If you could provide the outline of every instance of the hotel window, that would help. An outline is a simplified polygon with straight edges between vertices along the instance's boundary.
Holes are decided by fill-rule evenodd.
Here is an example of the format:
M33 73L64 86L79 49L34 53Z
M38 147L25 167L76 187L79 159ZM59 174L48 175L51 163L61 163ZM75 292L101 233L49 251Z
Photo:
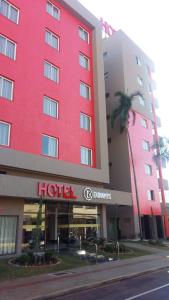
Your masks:
M43 101L43 110L44 114L51 116L51 117L58 118L58 102L48 97L44 96Z
M145 99L141 96L139 94L138 98L139 96L139 101L140 105L145 106Z
M80 128L85 129L87 131L91 131L91 117L88 116L82 113L80 113Z
M4 36L0 35L0 53L1 53L5 55L14 60L15 60L16 54L16 44Z
M0 14L4 16L9 19L15 23L19 24L18 23L19 15L19 10L8 2L9 1L4 0L0 0Z
M148 190L147 193L147 199L151 201L155 200L155 198L154 191L152 190Z
M50 63L46 62L44 62L44 76L51 80L57 82L58 84L59 78L59 69L55 66Z
M56 6L55 7L52 3L48 2L47 1L46 8L47 13L48 13L53 17L58 20L60 19L60 11Z
M45 135L43 135L42 138L42 154L53 157L58 157L58 139Z
M13 96L13 82L5 78L0 76L0 97L2 97L8 100L12 100Z
M80 95L85 98L89 100L90 100L90 87L84 83L82 82L80 82Z
M148 175L152 175L152 169L151 165L147 164L145 164L145 174Z
M15 253L16 251L16 243L17 231L18 217L16 216L5 216L1 215L0 218L0 255L10 255Z
M82 147L81 148L81 163L85 165L91 166L92 164L92 150L88 148Z
M0 145L9 146L10 128L10 124L4 122L0 122Z
M59 50L59 39L56 35L51 32L46 30L45 33L45 40L47 44L56 49Z
M136 61L137 65L141 66L142 64L140 59L137 55L136 57Z
M143 84L143 79L139 76L137 76L137 81L140 86L144 85Z
M148 141L143 140L142 142L142 146L145 151L150 151L150 146Z
M89 70L89 60L86 56L81 53L79 55L79 62L82 67L88 70Z
M108 54L107 50L106 52L103 53L103 57L105 58Z
M82 39L88 43L89 43L89 34L86 30L81 27L79 27L79 35L81 39Z
M141 118L140 120L141 124L142 127L147 128L147 121L146 120Z

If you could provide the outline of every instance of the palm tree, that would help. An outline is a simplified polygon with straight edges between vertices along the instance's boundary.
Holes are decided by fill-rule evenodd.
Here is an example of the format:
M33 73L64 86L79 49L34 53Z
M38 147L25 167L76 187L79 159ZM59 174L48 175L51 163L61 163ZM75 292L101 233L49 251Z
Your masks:
M153 143L152 148L157 150L157 152L154 156L154 159L157 161L159 159L166 161L169 161L169 139L165 137L159 137L159 140L154 142L154 145Z
M133 173L135 188L136 199L138 215L139 223L140 238L142 239L142 232L141 219L139 201L138 191L136 174L135 169L134 161L133 157L133 153L132 149L130 136L128 128L130 116L130 113L134 114L133 115L133 126L135 123L135 113L132 109L132 104L135 99L135 97L140 96L142 97L142 94L138 91L135 92L129 95L126 94L120 91L119 91L115 93L115 96L119 98L119 103L118 107L114 110L112 111L111 118L111 126L113 129L116 119L118 119L120 123L120 134L121 134L126 131L127 133L128 140L130 153L131 161L132 165Z

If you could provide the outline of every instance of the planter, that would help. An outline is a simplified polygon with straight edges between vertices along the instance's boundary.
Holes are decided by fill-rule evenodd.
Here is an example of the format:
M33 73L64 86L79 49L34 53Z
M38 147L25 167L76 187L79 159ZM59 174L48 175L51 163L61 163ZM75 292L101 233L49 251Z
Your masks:
M21 265L17 263L16 262L16 258L11 258L10 260L9 258L8 264L15 267L28 268L35 268L48 267L55 266L61 263L62 261L61 259L57 259L59 260L55 263L48 263L48 264L46 263L42 264L26 265Z

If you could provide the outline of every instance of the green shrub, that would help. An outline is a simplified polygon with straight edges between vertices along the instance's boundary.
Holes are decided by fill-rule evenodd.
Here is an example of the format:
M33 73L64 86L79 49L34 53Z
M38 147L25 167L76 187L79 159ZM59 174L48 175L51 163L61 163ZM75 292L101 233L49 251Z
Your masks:
M125 245L120 243L119 246L119 252L121 253L125 253L126 251L126 246Z
M104 250L106 252L114 253L118 253L118 248L116 243L114 242L115 243L105 245ZM126 246L123 244L119 243L119 253L125 253L126 251Z
M48 263L56 263L58 260L56 253L52 251L46 251L45 254L45 262Z
M113 253L114 251L113 246L112 245L108 245L108 244L104 247L104 251L107 252Z
M162 245L162 241L160 240L155 240L151 239L153 240L149 240L149 244L154 245L162 246L160 245Z
M24 254L20 256L17 260L17 262L21 265L30 265L32 262L32 256L29 254Z

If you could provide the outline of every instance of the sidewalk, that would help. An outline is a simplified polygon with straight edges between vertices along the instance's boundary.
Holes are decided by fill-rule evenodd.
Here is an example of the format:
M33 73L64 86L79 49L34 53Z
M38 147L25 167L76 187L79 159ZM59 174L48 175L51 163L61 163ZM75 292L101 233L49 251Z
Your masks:
M88 288L99 285L108 281L119 280L135 276L162 268L169 267L169 258L165 257L169 255L169 251L135 244L125 243L130 246L145 250L149 250L152 254L124 260L98 264L60 272L53 274L47 274L25 278L16 279L16 280L0 282L0 300L37 300L48 299L49 296L60 295L75 289Z

